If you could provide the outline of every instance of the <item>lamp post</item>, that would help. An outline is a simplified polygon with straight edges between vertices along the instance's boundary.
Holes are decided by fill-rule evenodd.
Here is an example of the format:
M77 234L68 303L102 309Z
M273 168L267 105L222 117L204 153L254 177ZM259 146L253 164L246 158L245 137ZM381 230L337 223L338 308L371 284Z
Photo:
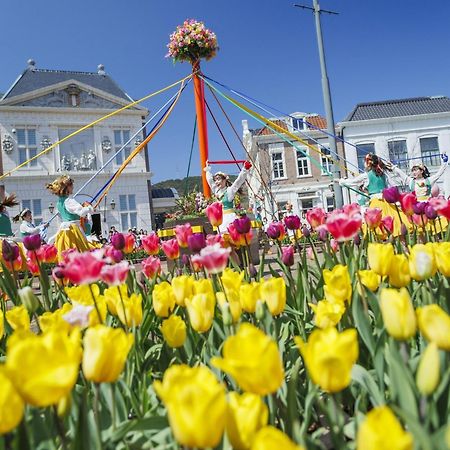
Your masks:
M54 202L50 202L48 206L48 207L50 214L53 214L55 207L53 203Z
M111 209L111 210L115 210L116 204L115 200L113 198L110 203Z

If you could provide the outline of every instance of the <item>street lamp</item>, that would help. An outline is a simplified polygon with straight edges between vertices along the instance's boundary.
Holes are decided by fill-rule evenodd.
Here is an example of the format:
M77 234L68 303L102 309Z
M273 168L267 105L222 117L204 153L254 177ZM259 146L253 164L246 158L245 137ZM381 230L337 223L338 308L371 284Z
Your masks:
M55 207L53 203L54 202L50 202L48 206L49 211L52 215L53 214Z
M116 204L115 200L113 198L110 203L111 209L111 210L115 210Z

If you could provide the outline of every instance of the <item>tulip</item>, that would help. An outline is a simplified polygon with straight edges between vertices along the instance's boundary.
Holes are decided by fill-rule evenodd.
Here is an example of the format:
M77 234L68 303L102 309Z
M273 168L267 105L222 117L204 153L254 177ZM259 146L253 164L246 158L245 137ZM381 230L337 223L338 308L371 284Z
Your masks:
M217 302L222 312L222 317L224 325L230 325L238 322L241 316L242 312L242 307L241 305L238 291L232 290L227 290L226 293L222 292L217 292L216 295Z
M391 267L392 262L394 255L394 249L391 244L369 243L368 248L368 261L370 268L381 276L385 276L389 274Z
M58 254L57 249L54 245L44 244L38 249L37 254L40 261L47 264L56 262Z
M268 423L268 408L259 396L251 393L244 393L240 395L235 392L228 393L228 404L226 420L226 432L233 449L240 450L245 450L250 448L253 440L257 432Z
M38 407L45 407L58 404L61 399L67 397L77 381L81 357L80 334L75 331L70 334L51 330L41 335L28 334L20 339L10 343L7 350L6 367L9 376L19 393L26 403Z
M281 259L283 263L284 264L289 267L293 265L294 265L294 247L292 245L288 246L282 247L282 252Z
M290 450L305 450L304 447L296 445L288 436L278 429L270 425L263 428L257 433L255 437L252 445L250 450L273 450L277 449Z
M312 332L306 344L300 337L295 337L295 342L299 348L309 374L313 383L317 384L325 391L331 393L339 392L344 389L350 384L351 378L351 370L357 359L359 351L358 344L357 333L355 329L348 329L340 333L334 328L330 327L322 330L316 329Z
M171 315L168 319L163 320L162 324L160 328L164 339L169 347L174 348L182 347L186 339L186 325L184 321L179 316L175 315Z
M201 279L197 280L194 280L193 287L194 294L198 294L203 293L210 294L214 295L214 291L212 283L213 282L209 279Z
M359 427L356 440L357 446L357 450L382 450L386 449L393 450L413 450L414 446L414 442L412 436L409 432L405 432L390 408L384 405L373 408L366 416L366 417Z
M414 192L410 193L402 194L401 193L400 200L401 207L404 213L408 216L412 216L414 212L413 207L414 204L417 203L417 198Z
M382 194L385 201L392 204L396 203L401 200L400 199L400 195L401 195L397 187L393 186L383 189Z
M382 221L382 210L379 208L368 208L365 212L364 216L365 220L366 223L369 229L373 230L377 228L381 225Z
M440 364L439 351L435 342L431 342L426 348L421 357L416 376L416 383L419 390L422 395L429 395L433 393L439 384L440 376Z
M436 343L439 348L443 350L450 351L450 316L441 307L436 304L432 304L423 307L419 307L416 311L419 329L422 335L430 342Z
M361 243L361 237L359 233L357 234L356 234L353 240L355 246L359 246Z
M256 308L256 302L261 299L260 292L260 283L254 282L250 284L241 284L239 291L239 296L241 304L243 310L249 313L254 313Z
M226 268L223 272L221 276L221 281L226 291L233 290L239 292L240 287L243 279L245 275L245 271L238 272L230 268Z
M175 235L179 246L183 248L187 248L188 244L188 239L193 233L191 225L188 223L184 224L178 225L175 228Z
M237 230L233 221L227 228L227 239L233 246L238 248L244 246L246 243L245 239L245 235L240 234Z
M216 303L214 293L199 293L201 294L196 294L191 298L186 301L186 305L189 316L191 327L199 333L203 333L207 331L211 328L213 322Z
M146 236L142 238L141 243L142 246L147 254L152 255L156 255L159 253L159 249L160 241L158 235L154 232L152 232Z
M130 267L128 261L123 261L113 265L106 265L102 267L101 274L101 278L104 282L110 286L117 286L122 284L126 281Z
M335 239L331 239L330 242L330 246L331 250L335 253L338 252L339 248L339 244L337 240Z
M63 270L64 277L74 284L90 284L98 281L101 277L101 272L105 262L102 258L104 252L100 250L95 250L97 251L80 253L76 252L72 252L67 256L67 260Z
M438 197L436 198L432 198L429 200L429 204L433 206L433 208L437 211L439 215L443 216L449 220L450 220L450 200L447 200L443 198Z
M409 294L405 287L399 290L387 288L381 289L380 300L380 307L385 327L388 333L397 340L407 340L415 335L417 327L417 323L413 305Z
M296 215L292 215L284 217L284 223L287 229L290 230L297 230L300 228L301 224L300 218Z
M224 387L206 366L189 367L185 365L173 365L165 371L162 381L155 381L153 386L157 394L162 400L166 407L171 428L178 444L187 448L214 448L219 444L224 431L226 420L226 396Z
M103 325L98 325L94 327L88 328L84 336L83 343L84 347L82 363L83 374L87 380L97 383L105 382L110 383L116 382L124 368L128 354L134 342L134 338L132 334L128 334L121 328L114 329Z
M214 274L222 272L224 270L228 263L229 256L231 252L231 248L224 248L219 245L221 244L216 244L209 246L207 246L201 250L199 255L194 255L191 259L200 262L209 274Z
M74 302L73 307L69 311L62 315L62 319L66 322L72 327L77 326L84 328L88 327L90 322L90 313L94 310L94 306L90 305L82 305Z
M124 284L119 286L111 287L105 290L104 295L106 302L111 313L117 316L121 322L123 324L128 327L138 327L142 322L143 315L142 306L142 298L141 294L132 293L129 297L127 286Z
M284 372L282 362L276 342L270 337L254 326L248 323L243 323L236 334L228 337L225 342L223 348L223 358L213 357L211 360L211 364L225 372L235 379L240 388L245 391L264 396L277 391L281 385L284 379Z
M153 278L160 274L161 272L161 262L159 258L152 256L147 257L149 258L144 259L141 263L143 271L143 272L147 278Z
M428 202L418 202L414 204L413 205L412 207L414 214L420 215L424 214L426 206L428 206Z
M125 238L123 234L121 233L116 233L112 235L110 241L111 241L111 245L117 250L123 251L122 250L124 249L125 245Z
M103 248L105 252L105 257L111 261L111 263L119 263L123 258L123 254L121 250L119 250L115 249L112 245L108 246L103 247Z
M315 314L314 323L317 327L322 329L336 326L340 321L342 317L345 312L345 307L343 303L337 302L331 302L326 300L322 300L315 304L309 304L309 305Z
M321 208L320 207L316 207L311 209L306 212L306 219L312 228L313 229L315 230L320 226L324 224L326 219L326 215L325 211Z
M386 217L382 217L381 224L382 228L389 233L392 234L394 229L394 218L391 216L384 216Z
M407 257L403 254L399 254L393 256L390 267L389 276L389 282L393 287L400 288L405 287L410 284L411 278L409 268L409 262Z
M334 303L343 303L347 302L350 303L352 294L352 288L349 271L347 267L339 264L334 266L332 270L324 269L323 272L323 276L325 284L324 287L325 296L328 301Z
M272 222L267 228L266 232L269 238L276 240L283 240L286 234L284 226L281 222Z
M437 270L437 266L432 246L428 244L427 245L421 244L416 244L411 248L409 258L409 265L411 277L415 280L422 281L433 276Z
M215 202L211 204L206 208L205 213L209 221L213 227L218 227L222 224L223 220L223 206L221 202Z
M435 220L438 216L438 214L434 207L430 204L428 203L424 209L424 213L426 217L430 220Z
M247 215L245 215L238 218L233 221L234 226L237 232L242 235L247 234L251 229L251 222Z
M16 306L6 311L5 316L7 321L13 330L28 330L30 327L30 318L27 310L25 306L21 305L22 306Z
M209 245L219 244L222 246L224 246L225 242L223 236L219 234L208 234L206 238L206 245L211 246Z
M309 238L311 234L311 233L308 227L307 226L303 226L301 229L301 231L302 235L306 238Z
M41 245L41 238L39 233L35 234L29 235L23 238L23 244L26 249L30 251L35 251L39 249Z
M176 239L171 239L166 241L162 241L161 246L162 249L168 259L173 260L177 259L178 258L180 254L179 245Z
M3 239L2 242L2 257L5 262L13 263L13 262L19 258L19 248L15 243L11 243L5 239Z
M340 212L342 212L350 217L357 216L361 216L361 208L359 204L357 203L350 203L352 204L348 204L344 205Z
M359 270L358 273L359 279L362 285L366 287L368 289L373 292L377 290L381 282L381 276L376 273L375 271L371 270Z
M0 387L1 385L0 394L0 435L8 433L18 426L22 419L24 412L24 403L16 389L6 370L2 366L0 369Z
M284 311L286 303L286 285L283 277L279 277L277 278L273 277L267 280L263 280L260 285L260 290L261 300L266 303L270 312L272 316L276 316L280 314Z
M327 229L330 233L338 242L342 242L350 240L358 233L361 227L362 221L361 216L357 214L352 216L339 211L340 210L334 210L327 218L326 223Z
M42 332L46 333L51 330L58 332L61 332L67 335L71 331L72 327L68 322L64 320L63 316L74 308L70 303L64 303L62 307L58 309L53 312L46 312L39 316L38 319L39 326Z
M445 277L450 277L450 242L441 242L434 246L434 252L437 268Z
M172 290L175 297L175 300L177 304L184 307L185 305L185 300L191 298L193 295L193 287L194 279L190 276L184 275L183 275L172 278Z
M33 292L32 288L29 286L25 286L25 287L18 290L18 294L23 306L25 306L26 309L31 316L38 308L39 306L39 301L37 297Z
M198 253L206 246L206 242L205 237L203 233L196 233L194 234L193 234L187 238L188 247L192 253Z
M122 251L126 254L130 254L134 252L136 242L135 235L132 233L126 233L125 235L124 233L125 245Z
M171 285L166 281L160 283L155 285L152 294L153 309L154 309L156 315L160 317L168 317L173 310L175 306L176 302L174 293Z

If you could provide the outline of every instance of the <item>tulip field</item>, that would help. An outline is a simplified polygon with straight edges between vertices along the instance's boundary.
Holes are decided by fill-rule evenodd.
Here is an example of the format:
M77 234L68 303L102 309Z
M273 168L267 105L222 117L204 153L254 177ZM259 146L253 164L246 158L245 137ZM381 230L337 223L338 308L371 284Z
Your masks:
M295 215L269 225L266 232L275 254L256 267L251 264L248 245L255 231L246 215L234 220L227 235L193 233L190 224L176 226L174 239L161 240L154 232L143 239L140 251L146 253L145 259L137 265L128 262L136 250L132 235L115 234L108 246L83 253L72 250L59 255L54 247L26 237L21 245L4 240L2 244L0 339L0 449L229 449L450 450L450 282L449 202L440 199L427 205L434 210L431 219L422 212L420 220L403 210L406 220L397 236L392 223L399 217L382 217L381 210L350 205L328 214L317 207L307 213L308 227ZM215 226L221 221L216 206L214 217L208 215ZM173 270L169 272L161 259L172 259Z

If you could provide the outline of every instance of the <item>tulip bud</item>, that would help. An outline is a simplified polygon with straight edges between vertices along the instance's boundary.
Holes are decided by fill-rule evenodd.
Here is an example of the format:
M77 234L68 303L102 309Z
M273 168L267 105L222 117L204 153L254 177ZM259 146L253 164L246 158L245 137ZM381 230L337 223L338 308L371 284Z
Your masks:
M19 256L19 249L17 245L9 243L5 238L2 242L2 256L5 261L10 262L14 262Z
M29 235L24 237L23 240L23 244L26 249L32 251L38 250L40 248L41 244L41 238L40 234L32 234L34 235Z
M421 357L416 377L416 383L419 390L423 395L431 395L439 384L440 374L440 366L439 351L435 342L430 342Z
M256 304L255 313L257 320L263 320L265 316L265 309L264 304L261 300L257 300Z
M187 241L189 249L194 253L198 253L206 246L206 242L205 237L203 233L196 233L189 236L188 235Z
M301 224L300 218L296 215L290 215L292 216L288 216L284 217L284 222L287 229L292 230L296 230L300 228Z
M293 246L289 246L287 247L282 247L282 254L281 258L284 265L291 267L294 263L294 250Z
M233 222L237 232L240 234L246 234L250 231L251 227L251 222L247 215L245 215L241 217L234 220L234 222Z
M222 312L222 316L223 324L226 326L231 326L233 322L232 315L231 315L229 303L226 301L222 303L221 302L220 307Z
M309 228L305 226L303 226L302 229L302 233L306 238L310 237L310 233L311 235Z
M279 227L274 224L276 223L271 223L268 227L266 231L267 235L272 239L278 239L281 233Z
M383 191L383 198L389 203L393 203L391 204L398 202L400 199L400 193L397 187L393 186L394 187L385 188Z
M328 231L325 225L320 225L322 226L317 227L318 238L323 242L326 242L328 239Z
M69 412L71 408L72 404L72 401L71 394L70 394L65 397L61 398L57 405L57 411L58 417L63 418L66 416L67 412Z
M181 258L181 260L183 267L189 267L190 265L190 260L188 255L184 254L183 254Z
M25 307L31 316L35 311L36 311L39 305L39 301L35 294L33 292L32 288L29 286L25 286L25 287L18 290L19 297L22 303Z
M123 249L125 246L125 238L123 234L121 233L116 233L112 235L111 239L111 243L113 247L117 250L123 250Z
M434 209L432 205L428 204L425 208L424 212L427 218L431 220L435 220L436 219L438 215L436 210Z
M358 233L357 235L355 235L354 239L354 243L357 247L358 246L361 244L361 237Z
M400 232L401 236L405 237L406 235L407 237L408 231L408 230L405 224L402 223L401 226Z

